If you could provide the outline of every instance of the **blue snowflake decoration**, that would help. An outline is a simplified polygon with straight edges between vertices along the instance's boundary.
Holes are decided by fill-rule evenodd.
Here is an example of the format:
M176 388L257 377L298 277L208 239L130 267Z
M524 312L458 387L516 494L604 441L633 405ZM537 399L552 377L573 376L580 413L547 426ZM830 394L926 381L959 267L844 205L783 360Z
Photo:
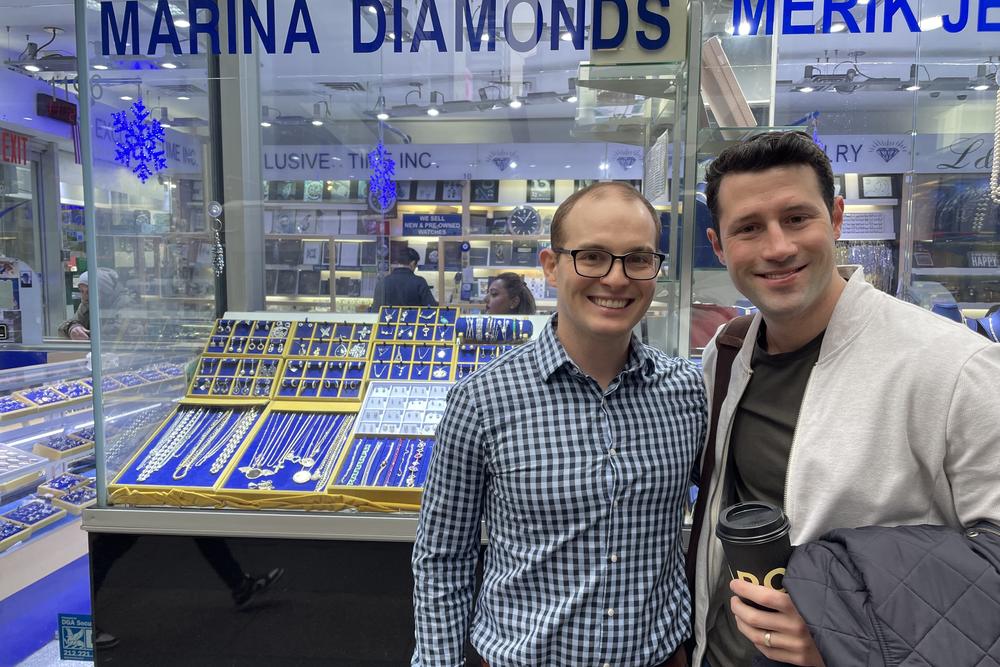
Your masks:
M116 150L115 161L124 166L132 168L132 171L144 184L153 173L168 168L163 147L165 143L165 132L159 121L155 119L150 120L151 111L146 108L141 97L130 107L135 121L129 121L126 110L112 114L113 130L116 135Z
M396 186L393 178L395 171L395 163L389 155L382 141L380 141L374 150L368 154L370 173L370 181L369 188L370 194L379 210L385 212L391 208L396 199Z

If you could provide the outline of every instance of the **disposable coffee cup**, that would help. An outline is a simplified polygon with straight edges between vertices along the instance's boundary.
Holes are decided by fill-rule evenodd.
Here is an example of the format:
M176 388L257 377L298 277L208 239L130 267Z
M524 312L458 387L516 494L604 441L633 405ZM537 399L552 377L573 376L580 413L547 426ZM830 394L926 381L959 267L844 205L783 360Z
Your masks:
M752 501L730 506L720 513L716 534L722 543L732 578L784 592L783 579L792 550L789 535L790 525L781 508L764 502ZM748 600L743 601L759 609L763 607Z

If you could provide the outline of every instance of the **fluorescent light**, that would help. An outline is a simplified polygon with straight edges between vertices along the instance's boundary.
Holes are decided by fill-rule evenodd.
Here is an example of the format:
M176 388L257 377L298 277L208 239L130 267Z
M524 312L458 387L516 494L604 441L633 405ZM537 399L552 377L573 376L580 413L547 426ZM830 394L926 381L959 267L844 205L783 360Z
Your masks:
M130 96L126 95L122 95L121 97L120 95L120 100L125 101L131 101L134 99Z
M322 120L316 119L315 119L311 121L311 124L318 127L318 126L322 126L324 124Z
M843 32L847 27L845 23L841 22L836 22L831 24L830 31L832 33L836 33Z
M373 6L369 5L368 8L368 12L371 14L376 14L377 12L376 8Z
M741 22L737 33L741 36L745 36L750 35L751 27L749 23L745 21Z
M809 86L803 86L798 89L799 92L805 93L809 93L814 91L815 90L813 87Z
M30 72L37 72L41 71L41 68L35 65L27 65L23 68Z
M189 28L191 24L188 20L184 19L178 19L174 21L175 27L180 28Z
M268 128L272 126L271 122L265 121L261 121L260 124L261 127Z
M522 103L521 101L517 99L513 99L509 104L510 108L514 109L518 109L522 107Z
M907 86L905 89L906 91L913 92L917 91L921 89L921 86L918 84L912 84L914 85Z
M160 123L161 127L168 129L172 128L172 125L168 123Z
M181 101L186 101L190 100L190 97L189 96L185 96L181 95L183 96L178 96L177 99Z
M978 84L972 86L971 89L975 91L984 91L989 89L991 87L987 84Z
M857 4L860 5L865 5L869 4L869 1L871 0L858 0Z
M933 16L920 20L919 25L921 31L926 32L932 31L941 28L943 25L943 20L942 16L938 15L937 16Z
M94 66L93 64L93 69L101 71L104 71L109 69L107 65L99 64L95 64Z
M572 33L568 31L563 31L560 36L560 40L565 42L569 42L572 41L573 37Z
M376 114L376 118L381 121L384 121L389 119L389 114L384 111L380 111L380 112Z
M572 166L570 164L566 164L565 166L564 164L564 168L568 169Z
M578 101L578 97L576 95L572 95L565 100L570 103L575 103Z
M434 117L438 116L440 112L439 111L436 107L431 107L427 109L427 115Z
M31 117L26 116L22 118L24 119L23 120L31 122L34 119Z
M515 161L511 161L509 165L510 168L515 169L518 167L518 163Z
M178 66L174 63L170 62L165 62L160 66L166 69L176 69L177 67Z

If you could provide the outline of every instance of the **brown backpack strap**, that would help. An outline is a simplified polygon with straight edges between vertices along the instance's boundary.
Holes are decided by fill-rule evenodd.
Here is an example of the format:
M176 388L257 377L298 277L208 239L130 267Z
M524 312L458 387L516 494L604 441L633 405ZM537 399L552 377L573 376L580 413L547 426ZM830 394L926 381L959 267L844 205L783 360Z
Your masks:
M686 571L692 595L692 608L694 604L695 566L697 556L697 548L708 503L708 486L715 468L715 450L721 407L727 395L732 366L743 344L753 319L753 315L744 315L729 321L716 337L717 356L714 380L708 435L699 480L699 489L693 515L693 521L689 544L686 556Z

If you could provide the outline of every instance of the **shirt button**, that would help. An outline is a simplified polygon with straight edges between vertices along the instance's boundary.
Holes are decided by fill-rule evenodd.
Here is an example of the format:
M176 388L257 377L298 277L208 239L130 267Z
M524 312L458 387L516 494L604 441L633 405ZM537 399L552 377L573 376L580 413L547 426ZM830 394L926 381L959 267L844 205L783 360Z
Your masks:
M603 666L601 667L611 667L611 664L609 663L603 663Z
M612 618L615 614L615 610L613 608L609 608L607 611L607 615Z
M617 453L617 451L614 447L610 448L609 453L611 456L615 456Z
M610 557L611 562L615 563L618 562L618 555L616 554L612 554Z

